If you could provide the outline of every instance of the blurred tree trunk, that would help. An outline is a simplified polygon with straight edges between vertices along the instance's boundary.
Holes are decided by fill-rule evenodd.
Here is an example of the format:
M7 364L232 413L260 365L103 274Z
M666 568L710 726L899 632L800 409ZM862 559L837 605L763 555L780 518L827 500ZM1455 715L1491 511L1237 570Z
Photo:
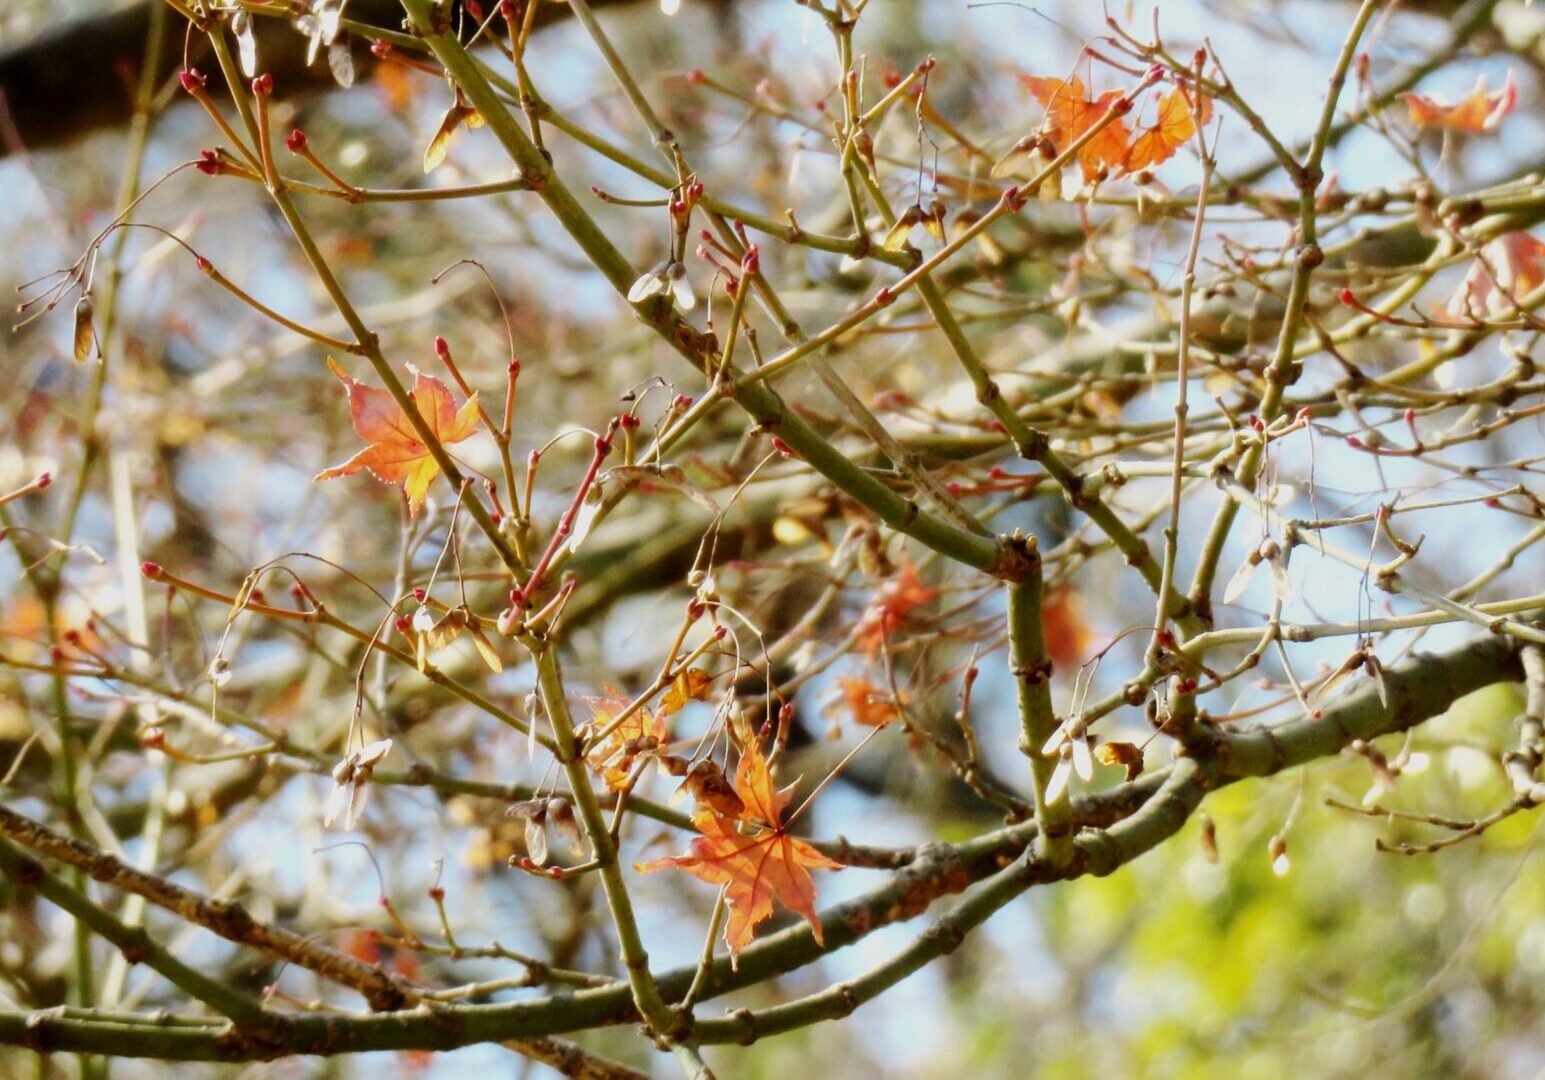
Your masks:
M64 145L100 129L127 125L132 113L132 90L144 57L152 10L163 0L143 0L121 10L65 23L16 48L0 53L0 102L10 123L0 123L0 156ZM335 85L324 56L307 66L308 39L284 21L268 18L253 19L261 68L273 75L280 96L326 91ZM200 38L190 43L186 59L180 41L170 42L160 58L158 80L168 80L186 63L209 76L211 93L224 86L206 41ZM400 32L404 15L398 0L351 0L345 11L349 19ZM549 0L537 8L536 25L540 27L567 18L569 6ZM357 68L364 77L375 62L369 51L369 42L356 36L353 44ZM619 5L633 0L591 0L593 7Z

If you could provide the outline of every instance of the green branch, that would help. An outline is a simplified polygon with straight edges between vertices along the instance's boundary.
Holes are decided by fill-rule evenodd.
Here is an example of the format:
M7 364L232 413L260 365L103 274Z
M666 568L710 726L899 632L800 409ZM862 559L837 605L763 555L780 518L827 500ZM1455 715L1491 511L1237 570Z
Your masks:
M1179 825L1168 816L1190 807L1193 785L1209 793L1243 778L1271 775L1338 753L1349 743L1407 730L1447 710L1455 700L1486 686L1523 677L1517 639L1488 634L1445 653L1416 656L1385 673L1386 706L1371 682L1323 708L1317 717L1306 716L1277 727L1226 734L1193 749L1194 758L1072 803L1067 822L1075 828L1072 857L1051 879L1112 872L1141 852L1144 837L1162 838ZM817 945L808 926L800 923L756 941L741 952L737 969L721 957L701 982L704 1000L794 971L883 927L918 916L936 900L991 878L1021 856L1039 833L1033 822L997 830L962 844L929 846L879 886L821 913L826 948ZM345 1016L295 1015L284 1053L324 1055L376 1050L449 1049L481 1042L536 1038L638 1020L631 987L619 985L517 1003L415 1009ZM233 1035L234 1029L194 1025L160 1026L84 1020L47 1012L0 1014L0 1042L44 1050L100 1052L181 1060L249 1060L262 1054ZM102 854L0 807L0 834L90 871ZM653 977L665 1002L680 1001L698 976L697 962ZM1147 817L1141 813L1165 787L1186 792ZM1035 874L1052 874L1042 859Z

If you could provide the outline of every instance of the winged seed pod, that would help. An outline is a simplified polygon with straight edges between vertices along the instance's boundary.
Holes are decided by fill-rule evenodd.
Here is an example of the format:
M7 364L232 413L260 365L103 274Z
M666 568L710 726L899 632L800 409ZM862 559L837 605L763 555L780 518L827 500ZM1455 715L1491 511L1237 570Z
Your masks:
M251 12L244 8L237 8L232 14L230 20L230 28L237 41L240 65L244 74L250 78L257 74L257 64L256 41L252 26Z
M89 358L95 344L94 319L94 302L89 294L83 294L75 305L74 314L73 357L78 364Z
M347 754L331 771L334 784L324 809L323 828L329 828L342 816L342 831L352 831L363 813L369 798L369 782L375 765L385 758L392 748L393 740L387 738L369 744Z

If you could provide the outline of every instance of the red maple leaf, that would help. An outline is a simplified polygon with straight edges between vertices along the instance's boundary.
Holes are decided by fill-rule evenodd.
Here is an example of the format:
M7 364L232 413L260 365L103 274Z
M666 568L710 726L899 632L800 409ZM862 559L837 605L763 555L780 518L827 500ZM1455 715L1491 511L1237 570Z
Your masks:
M746 746L736 770L734 786L744 808L733 818L702 807L693 814L693 823L702 835L693 840L689 854L658 859L634 866L641 873L672 867L682 869L710 884L727 886L726 903L730 911L724 935L733 964L754 935L755 927L773 915L775 902L807 919L818 944L825 945L822 928L815 910L815 890L810 869L841 869L841 865L787 832L781 816L792 796L792 789L776 790L762 748L753 740Z
M872 656L879 652L883 642L888 640L894 632L907 622L914 610L932 600L938 591L923 584L914 565L908 561L896 575L883 583L869 606L860 618L856 633L858 649Z
M1092 100L1088 98L1082 80L1075 75L1066 80L1021 74L1020 79L1046 110L1043 130L1060 152L1101 120L1114 102L1123 96L1122 91L1109 91ZM1101 174L1119 168L1126 157L1130 133L1124 122L1119 117L1108 124L1079 149L1077 156L1085 181L1091 181Z
M871 727L882 727L899 718L898 701L889 693L865 678L838 677L836 681L841 695L835 705L846 710L858 724Z
M411 516L417 514L440 467L403 410L389 392L368 386L350 377L329 357L328 366L344 385L356 431L369 445L344 463L323 470L314 477L316 481L354 474L367 469L382 482L401 485L407 497ZM450 389L438 379L409 367L415 381L410 395L421 417L442 445L465 440L475 432L478 420L478 404L475 392L458 410Z

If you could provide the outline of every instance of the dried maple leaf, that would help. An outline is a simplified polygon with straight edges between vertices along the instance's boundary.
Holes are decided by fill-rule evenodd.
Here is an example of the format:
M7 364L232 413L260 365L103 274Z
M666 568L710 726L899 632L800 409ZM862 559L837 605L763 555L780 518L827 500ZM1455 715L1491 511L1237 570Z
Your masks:
M1133 173L1143 169L1156 167L1169 159L1194 135L1199 126L1207 123L1211 115L1211 104L1208 98L1199 95L1195 108L1182 88L1176 87L1160 99L1155 125L1140 128L1128 149L1122 168L1124 173Z
M1545 282L1545 244L1526 233L1514 232L1502 235L1484 245L1461 285L1439 311L1440 316L1455 320L1469 320L1504 317L1513 313L1519 301Z
M318 481L357 473L366 469L383 482L401 485L408 499L411 516L418 512L440 468L408 418L389 392L367 386L349 376L329 357L328 366L344 385L356 433L370 445L342 464L325 469L313 478ZM450 389L436 377L423 374L409 365L415 381L410 395L421 417L442 445L464 440L474 434L478 419L477 394L473 394L458 410Z
M611 790L620 790L626 786L631 768L638 755L657 748L668 739L668 731L663 715L654 714L646 707L639 707L609 734L587 757L587 762L603 779ZM613 688L607 687L604 696L592 696L585 699L591 710L591 723L598 731L609 727L626 709L630 702Z
M1042 129L1060 151L1076 140L1103 118L1111 105L1123 96L1122 91L1109 91L1090 101L1082 80L1075 75L1066 80L1025 75L1019 78L1047 111ZM1092 181L1105 172L1119 168L1127 154L1130 132L1123 121L1118 118L1113 120L1079 149L1077 156L1085 181Z
M1144 761L1142 750L1133 744L1119 741L1102 743L1095 749L1095 756L1102 764L1110 766L1120 766L1126 769L1126 778L1128 782L1135 780L1142 773Z
M698 668L690 668L677 674L661 700L658 713L661 718L669 716L679 711L690 701L701 701L706 699L712 684L712 676L705 670Z
M932 600L938 591L923 584L914 565L909 562L894 576L883 583L869 606L860 618L857 628L857 643L860 650L872 656L878 652L885 641L910 618L914 610Z
M744 812L745 805L720 767L711 759L704 759L691 768L685 776L682 786L694 799L698 805L722 816L736 818Z
M787 833L781 817L792 795L792 789L777 790L760 746L753 740L747 744L736 770L734 786L744 809L734 818L701 807L692 818L701 835L693 840L689 854L658 859L634 866L641 873L672 867L682 869L710 884L727 886L726 901L729 911L724 937L734 965L742 948L751 942L756 926L773 915L775 902L807 919L817 943L824 945L822 928L815 911L815 890L810 869L841 869L841 865L821 854L811 845Z
M1409 92L1400 95L1407 105L1410 122L1421 129L1442 129L1473 133L1491 132L1517 104L1517 89L1510 70L1502 90L1490 93L1486 91L1484 75L1478 77L1476 85L1470 95L1451 105L1445 104L1425 95Z

